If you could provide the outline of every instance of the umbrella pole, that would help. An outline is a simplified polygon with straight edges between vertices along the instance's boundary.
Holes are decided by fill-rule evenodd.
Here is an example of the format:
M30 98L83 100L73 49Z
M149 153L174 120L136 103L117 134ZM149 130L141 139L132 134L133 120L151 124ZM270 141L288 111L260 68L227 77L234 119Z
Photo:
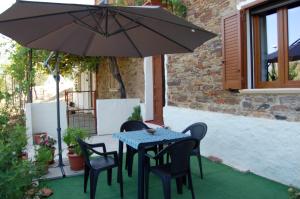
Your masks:
M64 166L62 158L62 151L61 136L61 132L60 115L60 104L59 89L60 91L59 85L60 79L59 62L59 54L60 53L56 52L55 57L55 62L56 60L55 67L55 71L56 89L56 96L57 114L57 130L58 142L59 162L58 167L60 167L61 171L63 177L65 177Z

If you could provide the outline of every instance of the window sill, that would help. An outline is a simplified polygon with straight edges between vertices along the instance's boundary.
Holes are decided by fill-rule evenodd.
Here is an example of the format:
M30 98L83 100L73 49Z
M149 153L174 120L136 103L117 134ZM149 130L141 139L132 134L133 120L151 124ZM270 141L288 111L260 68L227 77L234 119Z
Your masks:
M300 94L300 88L276 88L274 89L244 89L238 91L242 94Z

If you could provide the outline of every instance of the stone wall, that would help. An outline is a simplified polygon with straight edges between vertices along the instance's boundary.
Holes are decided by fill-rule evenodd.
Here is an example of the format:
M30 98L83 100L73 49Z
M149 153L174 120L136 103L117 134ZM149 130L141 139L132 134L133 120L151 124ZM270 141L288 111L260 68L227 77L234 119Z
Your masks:
M144 78L143 59L137 58L118 58L118 62L120 70L121 75L126 88L127 98L140 98L142 103L144 100ZM96 75L96 87L97 99L116 99L120 98L119 86L117 81L113 77L109 69L107 61L103 61L98 68Z
M236 92L228 91L223 89L222 58L221 22L222 18L236 11L236 0L192 0L184 2L188 8L188 13L187 20L201 27L218 34L217 37L207 42L203 45L195 50L194 54L173 55L169 56L168 74L168 104L172 106L183 107L201 110L234 114L283 120L294 121L300 121L300 94L243 94Z

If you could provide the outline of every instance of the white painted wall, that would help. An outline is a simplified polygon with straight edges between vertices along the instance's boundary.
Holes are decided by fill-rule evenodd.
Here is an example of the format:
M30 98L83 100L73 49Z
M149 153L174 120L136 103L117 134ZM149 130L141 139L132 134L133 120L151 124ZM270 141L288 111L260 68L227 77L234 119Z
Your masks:
M208 132L201 145L201 151L204 156L208 156L212 155L221 158L224 163L240 170L249 170L256 174L285 184L300 187L300 123L240 116L220 113L208 112L196 110L166 106L164 109L164 120L166 125L177 131L181 131L189 125L195 122L205 122L208 126Z
M27 135L29 139L29 143L32 144L32 134L40 132L46 132L51 136L57 140L57 115L56 102L51 102L47 103L30 103L26 104L25 110L26 120ZM61 109L60 113L61 119L61 123L62 135L63 133L67 127L67 123L66 106L65 102L61 101L60 103Z
M145 101L143 109L143 115L144 115L143 119L147 121L148 120L153 120L153 64L152 57L148 57L144 58L144 73L145 81L144 79L145 85L145 98L144 96Z
M119 132L120 128L120 127L128 118L132 113L134 107L140 105L140 99L100 99L95 103L97 104L96 108L97 114L97 131L99 135L111 134L117 132Z
M82 92L78 93L74 93L73 96L73 102L75 103L75 107L82 109L90 109L92 105L91 101L92 97L90 92ZM91 91L92 87L91 89L92 80L91 77L90 72L84 72L80 74L80 91Z

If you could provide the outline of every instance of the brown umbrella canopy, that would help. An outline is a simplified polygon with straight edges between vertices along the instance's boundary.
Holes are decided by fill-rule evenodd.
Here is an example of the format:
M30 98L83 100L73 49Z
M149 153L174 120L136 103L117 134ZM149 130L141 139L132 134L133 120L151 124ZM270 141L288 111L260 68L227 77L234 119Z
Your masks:
M6 11L0 15L0 32L5 35L15 40L24 46L31 48L44 49L69 53L84 56L95 56L142 57L160 54L183 53L190 52L216 35L198 27L182 19L171 14L167 11L159 7L123 7L104 5L96 6L37 2L19 1Z

